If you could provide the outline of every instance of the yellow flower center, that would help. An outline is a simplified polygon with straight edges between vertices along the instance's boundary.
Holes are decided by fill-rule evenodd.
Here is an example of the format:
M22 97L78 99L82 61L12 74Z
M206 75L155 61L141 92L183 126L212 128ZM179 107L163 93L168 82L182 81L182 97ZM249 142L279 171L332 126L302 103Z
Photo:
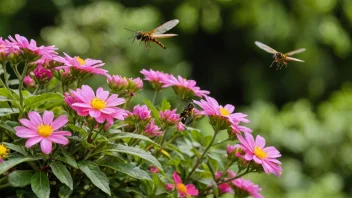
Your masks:
M220 109L220 114L223 116L229 116L230 114L230 112L226 109L222 107Z
M91 104L91 107L97 110L100 110L105 108L106 107L106 103L105 101L100 99L96 97L94 98L93 99L90 104Z
M0 144L0 159L6 158L7 157L7 153L8 149L2 144Z
M267 154L267 153L260 148L261 147L256 146L254 152L254 153L259 159L263 159L266 158Z
M85 60L84 60L78 56L74 58L81 64L79 65L85 65L86 64Z
M178 183L180 184L177 184L177 190L183 194L187 194L187 190L186 186L182 183Z
M38 126L37 129L39 135L43 137L47 137L51 135L54 130L50 125L46 125L42 124Z

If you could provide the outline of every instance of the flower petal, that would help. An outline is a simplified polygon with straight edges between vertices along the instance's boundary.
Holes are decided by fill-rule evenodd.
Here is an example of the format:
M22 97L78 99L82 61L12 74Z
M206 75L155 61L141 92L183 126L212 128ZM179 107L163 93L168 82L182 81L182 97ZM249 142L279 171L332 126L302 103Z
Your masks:
M20 123L25 126L33 130L37 130L37 125L31 121L27 119L20 119Z
M44 137L38 136L36 137L30 138L26 141L25 145L28 149L29 148L41 141L43 138Z
M41 145L41 149L43 153L47 154L51 153L52 149L52 142L48 139L47 138L43 138L40 144Z
M52 135L46 138L53 142L60 144L65 145L69 143L69 140L65 137L64 136L55 134L56 135Z
M182 183L182 181L180 177L179 176L176 171L173 173L174 182L175 180L176 185L180 183Z
M32 111L28 113L28 116L31 121L37 126L43 123L43 121L39 113L37 112Z
M53 112L51 111L44 111L43 118L43 123L46 125L50 125L52 123L54 116Z
M38 136L38 133L36 131L29 129L25 127L20 126L16 126L18 127L15 127L16 134L18 137L25 138L30 138Z
M67 131L58 131L54 132L51 134L55 135L68 136L72 136L72 133Z
M52 126L54 130L56 130L60 128L65 125L68 121L68 119L66 115L62 115L60 116L52 122L51 126Z

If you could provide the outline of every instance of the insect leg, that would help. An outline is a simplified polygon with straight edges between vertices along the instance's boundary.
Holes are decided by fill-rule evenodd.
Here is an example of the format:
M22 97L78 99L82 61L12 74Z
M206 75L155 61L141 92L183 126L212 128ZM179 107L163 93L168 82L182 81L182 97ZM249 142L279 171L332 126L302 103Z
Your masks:
M273 67L271 66L275 63L273 62L276 62L276 60L274 60L269 67Z

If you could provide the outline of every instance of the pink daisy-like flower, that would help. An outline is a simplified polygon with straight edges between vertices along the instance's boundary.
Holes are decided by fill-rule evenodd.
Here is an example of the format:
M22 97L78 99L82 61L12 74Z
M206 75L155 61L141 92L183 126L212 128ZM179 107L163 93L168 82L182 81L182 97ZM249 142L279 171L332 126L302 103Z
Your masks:
M64 52L65 58L59 56L55 58L56 61L64 64L64 66L60 66L55 68L58 69L64 68L63 69L67 68L71 68L75 70L80 72L93 74L104 75L106 76L108 71L100 68L98 67L101 67L105 64L100 60L87 59L83 59L77 56L71 57L67 54L65 53Z
M252 160L256 163L262 166L266 174L274 173L278 178L281 175L282 171L281 162L275 158L281 157L281 155L279 151L274 147L273 146L265 147L266 142L264 138L259 135L258 136L257 135L255 141L252 135L248 133L245 133L245 137L244 139L241 135L237 135L238 138L241 144L240 146L243 150L245 152L244 159L248 161Z
M140 106L139 104L137 105L133 108L133 112L129 112L129 115L134 116L137 120L141 119L139 120L149 120L151 117L151 112L146 105L144 105Z
M66 115L59 116L58 118L54 120L54 115L52 111L45 111L42 118L38 112L31 111L28 114L29 121L28 119L21 119L20 121L23 126L19 126L15 127L16 135L22 138L28 138L25 145L28 149L29 148L36 144L40 142L41 149L43 153L47 154L51 153L52 149L52 142L59 144L65 145L69 143L68 139L63 136L71 136L71 133L67 131L56 131L66 124L69 121Z
M174 75L170 75L168 79L162 87L164 88L169 87L173 87L173 88L175 92L179 97L183 99L192 97L196 96L201 98L206 96L211 93L210 92L205 90L200 90L200 88L196 86L196 81L192 80L188 80L183 78L180 76L179 75L177 79Z
M159 173L160 171L160 169L154 166L149 166L149 171L153 173Z
M28 75L26 76L25 77L23 81L24 84L28 87L34 87L35 85L35 81Z
M186 129L185 125L181 122L178 122L176 126L177 131L184 131Z
M152 137L159 136L163 135L163 132L159 130L161 129L161 128L154 124L154 119L151 119L151 120L147 126L146 126L144 130L147 135L147 136Z
M176 113L176 109L175 109L171 111L170 110L160 111L160 117L161 121L169 125L174 125L178 123L179 121L180 123L180 118L179 114Z
M40 65L38 65L33 72L35 76L39 83L46 83L50 81L52 79L53 75L51 70L47 69Z
M228 193L233 194L234 192L230 183L230 182L226 183L223 183L218 185L219 190L221 194L223 194ZM234 172L230 170L231 171L227 171L227 174L229 178L225 178L228 179L235 177L235 173ZM222 172L217 172L215 175L216 179L219 180L222 175Z
M165 84L169 78L170 75L159 71L155 71L151 69L149 71L145 69L144 69L139 72L145 76L144 80L149 81L154 89L157 91L159 91L161 90L163 85L165 85Z
M192 184L186 184L188 185L183 184L181 179L177 172L174 172L173 175L174 180L175 184L166 184L166 189L169 190L173 190L176 186L177 191L181 198L185 198L184 197L188 198L192 196L198 196L198 191L194 185Z
M113 119L124 120L124 116L127 116L126 111L116 106L123 104L126 100L122 98L118 98L118 94L113 94L109 96L109 92L102 89L104 88L98 88L95 94L91 87L87 86L88 85L83 85L81 90L79 88L75 91L71 91L72 98L66 96L65 99L66 103L73 107L74 110L81 116L85 116L89 115L94 118L98 123L102 123L106 120L109 124L113 124ZM73 98L76 101L72 101Z
M9 49L8 42L5 41L7 40L3 40L1 36L0 39L0 54L5 54L6 56L9 52Z
M29 58L32 59L36 60L40 58L42 59L49 60L56 56L57 54L55 46L42 46L38 47L36 41L32 39L29 42L26 37L21 36L18 34L16 34L14 39L12 36L9 36L9 40L10 40L12 45L17 47L22 50L23 53L30 53L26 50L28 50L34 53L29 56L40 55L40 57L33 57Z
M143 88L143 81L139 78L134 78L136 79L130 78L122 77L118 75L112 75L114 76L107 75L107 81L109 85L109 86L114 92L115 93L119 94L122 97L129 97L134 96L135 93Z
M265 198L259 192L263 190L257 185L248 180L246 180L242 178L238 178L238 179L232 181L232 183L235 187L236 196L241 197L246 197L251 196L254 198Z
M247 127L239 126L240 122L244 122L248 123L250 121L246 118L247 116L248 115L241 113L233 113L235 109L236 108L232 105L228 104L224 106L220 105L219 104L215 99L211 97L205 96L205 100L195 101L193 102L202 108L202 112L198 112L202 115L206 115L209 116L211 124L221 130L231 127L232 129L236 128L236 130L241 130L244 132L248 132L251 130L244 130L248 128Z

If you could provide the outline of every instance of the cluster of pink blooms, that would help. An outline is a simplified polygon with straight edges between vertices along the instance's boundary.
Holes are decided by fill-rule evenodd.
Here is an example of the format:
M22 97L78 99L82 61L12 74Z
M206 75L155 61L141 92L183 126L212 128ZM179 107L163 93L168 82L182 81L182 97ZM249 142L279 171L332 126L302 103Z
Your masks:
M110 125L113 124L114 119L120 120L124 120L124 117L128 114L121 108L117 107L125 102L125 99L119 98L117 94L113 94L109 96L109 92L102 89L104 88L98 88L95 94L93 89L87 85L83 85L81 90L79 88L75 91L71 90L69 95L67 92L65 95L65 102L81 116L89 116L94 118L99 123L104 123L106 120Z
M227 171L227 178L224 178L227 182L219 184L218 187L221 194L225 194L228 193L232 194L235 192L237 197L246 197L250 195L254 198L263 198L263 197L259 192L263 190L257 185L248 180L246 180L242 178L233 179L231 178L235 178L236 174L232 171ZM223 173L221 172L217 172L215 176L217 181L218 180L220 179Z
M151 69L150 70L150 71L144 69L140 72L145 76L144 80L149 81L152 85L152 86L156 91L160 91L163 88L171 87L175 90L176 95L183 99L195 97L193 96L200 97L200 98L208 95L211 92L204 90L200 90L200 88L196 85L196 81L192 80L188 80L180 76L176 77L171 74L167 74L159 71L155 71Z
M176 113L176 109L175 109L171 111L170 110L160 111L160 117L161 121L167 124L168 125L175 125L179 123L180 121L180 115Z
M108 75L107 76L107 81L111 90L115 93L119 94L122 97L130 97L135 95L135 93L143 88L143 81L139 78L130 78L122 77L118 75L112 75L114 76Z

